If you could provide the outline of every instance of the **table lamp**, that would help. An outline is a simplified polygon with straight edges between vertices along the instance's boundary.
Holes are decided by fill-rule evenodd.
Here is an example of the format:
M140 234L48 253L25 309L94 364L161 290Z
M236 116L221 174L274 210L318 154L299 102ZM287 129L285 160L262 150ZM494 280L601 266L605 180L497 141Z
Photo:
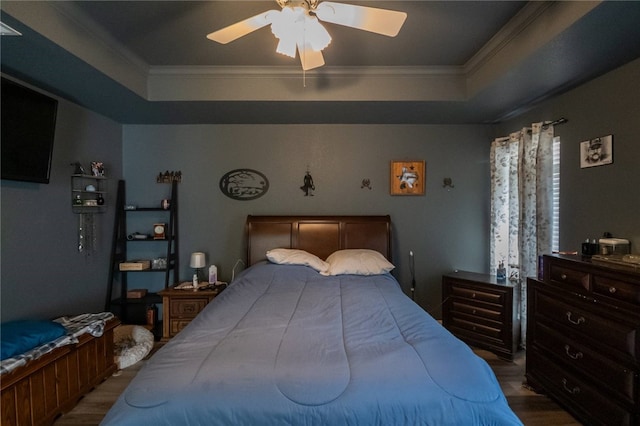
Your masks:
M200 273L201 269L205 267L206 265L205 253L201 252L195 252L191 254L190 267L195 269L195 273L199 283L200 281Z

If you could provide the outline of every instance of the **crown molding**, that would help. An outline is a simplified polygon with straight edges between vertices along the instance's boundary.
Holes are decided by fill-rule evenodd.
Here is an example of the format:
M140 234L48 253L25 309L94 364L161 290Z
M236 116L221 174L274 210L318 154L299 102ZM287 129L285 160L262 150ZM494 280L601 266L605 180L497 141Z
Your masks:
M378 66L356 67L325 66L311 70L305 71L301 70L300 66L153 66L148 69L150 76L178 76L182 75L217 76L229 76L234 75L240 77L267 76L266 77L288 75L298 77L303 74L310 76L332 75L339 76L360 76L364 75L391 76L424 76L428 75L435 76L458 76L465 75L465 69L460 66L431 66L427 67L415 66Z
M535 1L527 3L523 8L463 66L467 77L467 85L470 98L501 78L508 70L540 50L559 34L569 28L603 2L595 1Z
M143 98L147 97L146 86L149 66L136 55L131 52L118 42L89 17L73 6L71 2L47 1L1 1L0 6L3 11L38 33L65 49L126 87Z
M162 66L150 68L148 91L150 101L161 101L270 100L316 100L320 101L343 100L397 101L402 100L429 101L433 100L450 101L460 101L465 99L464 73L461 67L324 67L305 72L298 67L221 67L217 66L181 67Z
M484 66L490 60L497 55L514 39L527 27L535 22L545 10L551 6L553 2L549 1L537 1L527 3L509 22L484 45L480 48L464 66L464 69L467 75L471 76Z

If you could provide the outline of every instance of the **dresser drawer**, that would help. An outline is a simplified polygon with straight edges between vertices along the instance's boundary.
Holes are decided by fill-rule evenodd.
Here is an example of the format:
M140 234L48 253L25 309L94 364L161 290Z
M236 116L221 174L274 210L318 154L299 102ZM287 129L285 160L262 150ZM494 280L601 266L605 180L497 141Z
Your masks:
M632 303L636 305L640 305L640 284L635 284L606 277L597 275L594 275L592 279L593 281L593 289L594 293L599 294L622 301Z
M635 371L630 368L621 365L595 350L562 334L539 322L535 327L533 345L538 346L557 358L570 367L580 370L583 377L592 377L606 386L630 403L634 403L638 394Z
M580 417L590 419L590 424L614 425L631 425L633 421L633 414L607 397L605 391L591 385L585 381L580 376L569 373L534 349L527 353L529 367L535 371L534 377L541 382L548 388L550 393L573 408L573 410L579 410Z
M171 317L193 318L207 305L208 301L207 299L199 299L196 298L192 299L179 299L171 301Z
M551 263L549 266L549 277L551 282L567 287L576 289L589 290L590 288L590 281L591 275L586 271L569 267L563 265L559 265L555 263Z
M211 301L218 295L220 290L216 289L212 290L202 290L195 292L169 288L159 292L163 299L163 334L162 341L167 341L176 335L194 319L207 305Z
M542 315L580 333L598 343L607 345L629 356L635 361L637 358L638 332L637 328L621 323L613 321L590 311L576 300L571 305L558 299L554 299L541 292L535 292L538 313Z
M171 336L175 336L177 334L188 325L191 321L192 320L171 320L170 323L170 330Z
M452 306L452 314L460 313L489 319L495 321L503 321L504 314L500 306L495 309L489 309L475 305L470 303L466 303L457 301L453 301Z
M503 339L503 329L499 323L495 327L487 325L481 324L478 321L466 320L457 316L453 316L451 320L451 327L455 332L457 328L459 333L465 331L485 336L502 341Z
M451 295L457 297L490 303L502 306L504 305L504 292L493 292L481 289L465 287L457 283L451 284Z

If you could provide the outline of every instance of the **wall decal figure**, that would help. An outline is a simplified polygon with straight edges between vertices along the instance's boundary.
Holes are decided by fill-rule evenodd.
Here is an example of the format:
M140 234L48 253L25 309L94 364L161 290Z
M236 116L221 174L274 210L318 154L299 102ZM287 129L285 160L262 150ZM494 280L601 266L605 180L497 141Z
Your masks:
M367 188L370 190L372 189L371 184L371 183L370 179L366 178L364 180L363 178L361 185L361 189Z
M313 179L309 171L307 170L303 180L304 184L300 188L304 193L305 191L305 196L311 196L315 195L311 192L315 190L315 186L313 182Z

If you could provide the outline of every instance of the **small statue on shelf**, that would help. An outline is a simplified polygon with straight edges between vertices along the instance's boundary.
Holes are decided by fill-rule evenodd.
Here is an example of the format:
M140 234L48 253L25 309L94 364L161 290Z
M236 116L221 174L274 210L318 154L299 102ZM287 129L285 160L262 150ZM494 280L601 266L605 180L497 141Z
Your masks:
M171 183L175 181L176 182L180 183L181 181L182 175L181 171L168 171L167 169L167 171L159 173L156 179L157 183Z
M77 162L71 163L72 166L75 166L74 173L76 175L82 175L86 174L85 170L79 161L75 161Z

